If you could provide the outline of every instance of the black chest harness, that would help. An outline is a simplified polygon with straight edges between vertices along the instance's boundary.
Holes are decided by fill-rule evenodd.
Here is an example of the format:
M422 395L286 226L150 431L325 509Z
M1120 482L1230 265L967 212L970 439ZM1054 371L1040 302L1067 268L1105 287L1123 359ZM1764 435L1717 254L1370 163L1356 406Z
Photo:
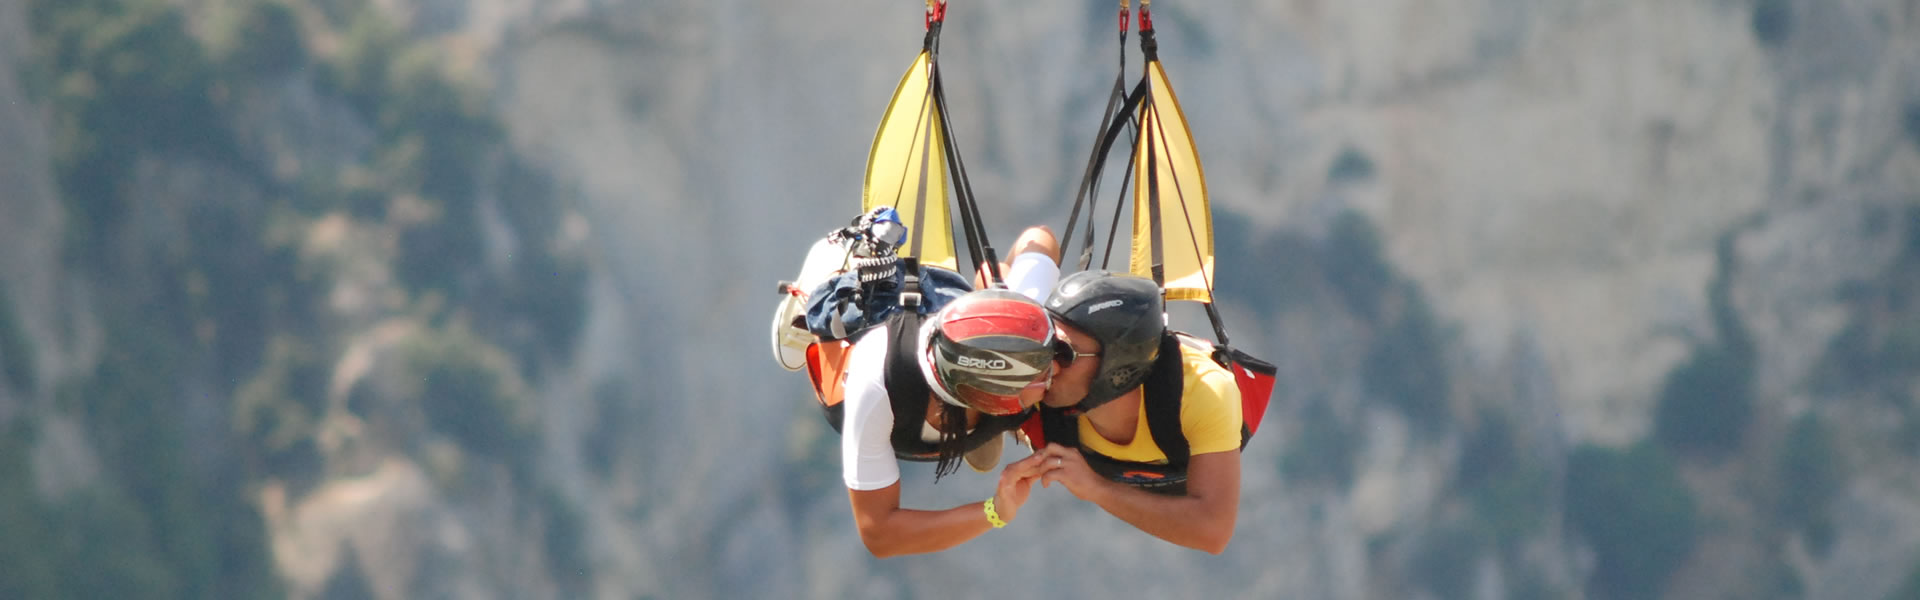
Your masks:
M1108 479L1152 492L1171 495L1185 495L1191 449L1180 419L1185 380L1182 354L1177 336L1169 331L1162 339L1158 355L1142 387L1145 416L1152 441L1168 457L1165 463L1134 462L1113 458L1089 449L1079 443L1078 415L1065 410L1042 406L1040 412L1044 438L1050 442L1078 448L1092 470ZM1251 433L1243 422L1241 447L1245 447Z
M893 415L890 439L897 459L919 462L936 462L940 455L938 443L925 441L922 436L933 391L917 361L918 335L925 317L920 311L918 269L909 267L901 300L901 308L886 319L888 347L883 371L884 383ZM999 436L1016 428L1033 414L1031 410L1013 415L999 416L982 414L971 431L962 437L963 451L971 451ZM836 432L842 431L844 418L844 401L822 405L827 419Z

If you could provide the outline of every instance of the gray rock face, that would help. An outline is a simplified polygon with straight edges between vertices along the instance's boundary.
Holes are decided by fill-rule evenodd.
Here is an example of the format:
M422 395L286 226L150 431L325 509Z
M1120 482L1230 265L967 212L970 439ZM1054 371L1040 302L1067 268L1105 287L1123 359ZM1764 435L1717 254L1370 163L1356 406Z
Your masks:
M1668 377L1701 347L1723 342L1710 293L1720 240L1731 239L1728 302L1754 348L1755 432L1731 458L1681 468L1703 508L1739 531L1775 528L1741 483L1768 471L1783 422L1815 412L1841 433L1885 437L1884 413L1840 403L1806 384L1859 306L1842 292L1876 279L1904 251L1920 170L1920 12L1901 0L1709 2L1549 0L1156 2L1161 55L1199 146L1222 239L1220 301L1239 343L1282 366L1269 423L1244 454L1240 521L1232 548L1218 558L1157 541L1057 489L1038 489L1016 524L941 555L871 561L855 535L838 478L837 436L821 426L801 376L778 371L764 358L770 282L793 277L803 247L856 212L868 144L886 99L922 41L916 2L377 1L375 5L481 82L512 154L551 174L567 199L566 237L589 257L588 311L573 358L526 380L540 400L539 490L510 488L500 473L405 458L344 419L328 426L330 459L354 466L304 495L271 486L259 495L278 566L296 596L317 597L348 561L381 598L430 592L469 597L1023 597L1044 595L1334 598L1497 597L1584 589L1597 567L1590 543L1562 530L1566 456L1579 444L1625 447L1649 438ZM1025 224L1063 225L1117 61L1111 4L952 2L941 53L955 130L993 236L1004 245ZM1795 533L1708 534L1666 587L1673 598L1757 590L1742 574L1784 563L1811 598L1879 597L1902 583L1920 546L1920 505L1897 452L1860 444L1828 552L1808 551ZM49 375L76 372L96 359L86 295L59 267L61 210L49 171L47 123L13 76L1 75L0 182L0 275ZM1549 474L1543 523L1500 550L1427 551L1476 510L1461 474L1476 469L1473 439L1497 412ZM295 80L236 102L244 146L324 164L363 152L374 132L339 104ZM395 333L381 299L392 275L367 267L391 240L333 222L305 234L344 266L328 303L354 348L378 348ZM579 507L588 583L570 590L512 545L544 530L515 514L547 493ZM1413 315L1427 315L1441 389L1424 390L1432 412L1412 412L1382 397L1378 356ZM1347 293L1343 220L1357 217L1375 233L1385 280L1362 311ZM992 494L992 479L967 473L930 485L930 472L907 468L905 506L941 508ZM251 193L218 170L171 162L146 166L142 178L173 199L208 190ZM36 452L36 469L91 473L93 457L71 423L58 423ZM1297 448L1327 429L1344 449L1342 478L1302 475ZM26 53L20 3L0 1L0 63ZM377 361L350 353L334 367L333 407ZM0 386L0 424L51 392L23 395ZM619 440L605 457L581 450L595 434ZM41 477L49 494L78 484L65 475ZM1141 67L1133 36L1127 38L1128 83ZM145 230L167 237L163 202ZM1205 321L1175 313L1176 326L1205 332Z

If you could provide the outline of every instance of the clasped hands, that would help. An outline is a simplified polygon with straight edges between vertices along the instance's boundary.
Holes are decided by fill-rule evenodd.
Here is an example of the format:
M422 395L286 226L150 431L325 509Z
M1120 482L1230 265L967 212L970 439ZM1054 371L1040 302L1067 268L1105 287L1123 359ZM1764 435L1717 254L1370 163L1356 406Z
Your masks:
M1049 444L1031 455L1003 467L996 491L996 505L1002 519L1012 523L1021 505L1030 497L1032 483L1038 481L1044 488L1056 483L1062 484L1076 497L1084 501L1094 501L1093 496L1106 481L1092 470L1078 450L1057 444Z

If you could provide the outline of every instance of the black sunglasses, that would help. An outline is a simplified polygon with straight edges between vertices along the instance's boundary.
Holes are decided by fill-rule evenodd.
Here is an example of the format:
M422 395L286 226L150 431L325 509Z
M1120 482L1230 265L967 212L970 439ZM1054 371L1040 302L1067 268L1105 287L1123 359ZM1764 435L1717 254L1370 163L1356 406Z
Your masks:
M1055 356L1055 360L1059 362L1064 366L1070 366L1076 359L1084 357L1097 357L1101 356L1101 352L1080 352L1074 348L1064 340L1056 338L1053 342L1052 346Z

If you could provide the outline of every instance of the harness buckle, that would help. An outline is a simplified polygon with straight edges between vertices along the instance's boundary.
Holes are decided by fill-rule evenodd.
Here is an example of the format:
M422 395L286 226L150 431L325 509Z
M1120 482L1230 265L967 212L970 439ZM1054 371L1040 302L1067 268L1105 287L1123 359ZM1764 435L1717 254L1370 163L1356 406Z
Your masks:
M900 305L916 311L922 302L919 261L917 257L900 257L900 268L904 273L902 289L900 295Z

